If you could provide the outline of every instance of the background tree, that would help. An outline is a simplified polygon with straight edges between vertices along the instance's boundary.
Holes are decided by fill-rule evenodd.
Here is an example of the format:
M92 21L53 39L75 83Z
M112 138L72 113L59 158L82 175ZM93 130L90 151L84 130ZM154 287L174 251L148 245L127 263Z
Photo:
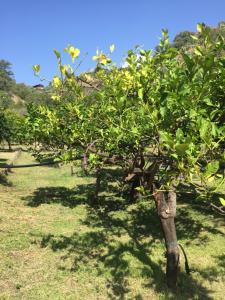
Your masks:
M10 90L12 86L15 82L13 78L13 72L11 70L11 63L7 61L2 59L1 61L0 59L0 90L7 91L9 91Z
M10 93L8 93L4 91L0 90L0 109L4 109L8 108L13 105L12 99L11 98L9 94Z
M200 32L182 31L176 35L172 43L171 42L171 47L174 47L178 49L184 48L189 49L187 48L191 48L197 43L201 43L201 34ZM216 41L219 35L225 38L225 22L221 21L216 27L210 27L203 23L200 25L204 27L204 30L207 30L209 35L212 40Z
M183 31L176 35L171 46L176 48L181 49L183 47L191 47L196 41L191 37L195 35L195 33L193 32L187 31Z
M24 121L23 117L19 115L19 114L8 109L2 108L0 108L0 143L5 142L7 142L10 151L11 149L12 151L12 143L20 143L23 137L23 130L22 132L23 125L23 121Z

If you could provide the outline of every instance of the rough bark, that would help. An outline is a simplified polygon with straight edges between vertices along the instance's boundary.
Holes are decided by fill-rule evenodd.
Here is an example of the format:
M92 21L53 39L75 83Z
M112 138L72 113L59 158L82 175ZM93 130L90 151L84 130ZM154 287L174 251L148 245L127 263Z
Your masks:
M143 169L145 164L145 160L142 153L141 154L135 157L133 161L131 161L131 168L130 168L128 176L125 178L125 182L129 182L131 183L130 196L129 194L130 203L134 203L139 197L139 193L137 189L136 188L140 187L142 183L143 179Z
M178 247L176 231L174 218L176 214L176 193L171 191L167 193L160 191L156 191L154 195L155 200L157 208L157 210L161 223L165 241L167 262L166 273L167 284L169 288L175 289L177 285L177 281L179 270L179 247Z
M138 198L139 194L137 190L135 189L140 186L140 180L138 176L139 175L135 175L132 181L130 192L130 198L129 196L130 203L134 203Z
M87 169L88 167L88 158L86 153L83 154L82 164L82 168L86 176L88 173Z

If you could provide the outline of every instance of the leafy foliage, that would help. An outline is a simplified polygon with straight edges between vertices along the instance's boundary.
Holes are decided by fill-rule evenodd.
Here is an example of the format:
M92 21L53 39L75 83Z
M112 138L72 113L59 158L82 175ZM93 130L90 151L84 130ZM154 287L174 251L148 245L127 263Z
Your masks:
M10 149L11 147L11 143L14 142L20 142L22 137L22 132L21 130L23 122L23 118L18 114L8 109L1 109L0 112L0 143L4 141L8 143Z
M184 48L188 49L189 48L198 43L201 43L201 32L197 31L197 33L188 31L185 31L178 33L175 37L171 45L171 47L174 47L179 49ZM218 23L217 27L210 27L203 23L199 25L201 26L196 29L201 28L202 25L204 28L204 30L207 30L209 35L210 35L210 38L215 41L218 37L220 35L224 37L225 37L225 23L223 22L219 22L221 23Z
M0 90L7 91L9 91L14 82L13 76L13 72L11 70L11 63L5 60L0 60Z
M9 108L9 107L13 105L12 100L9 94L10 93L8 93L4 91L0 90L0 108L3 109Z
M164 31L157 51L153 56L151 50L137 49L127 51L126 68L119 68L111 62L111 58L101 52L97 52L94 58L98 63L95 75L102 88L93 88L93 92L87 95L81 87L79 76L75 75L76 66L63 65L60 53L56 52L60 74L60 78L56 74L52 82L54 105L30 106L26 126L27 137L30 142L38 141L42 150L47 148L55 152L55 156L67 161L78 155L85 154L90 157L89 162L91 166L98 168L112 158L129 173L139 174L140 184L150 189L154 181L158 182L162 189L169 189L183 181L195 183L196 176L201 177L201 182L205 187L209 179L224 180L221 176L215 177L219 170L220 161L224 161L224 138L225 134L224 117L224 101L225 97L224 88L225 77L224 38L219 34L215 40L205 26L198 24L198 31L201 36L201 43L196 43L191 51L183 49L171 48L168 37L168 32ZM75 57L70 53L73 61Z

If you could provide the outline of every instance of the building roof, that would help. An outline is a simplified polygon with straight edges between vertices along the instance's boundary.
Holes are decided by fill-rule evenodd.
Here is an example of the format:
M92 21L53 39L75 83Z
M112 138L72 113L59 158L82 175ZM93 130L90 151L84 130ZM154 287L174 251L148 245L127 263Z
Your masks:
M33 88L44 88L44 85L40 84L36 84L38 85L34 85Z

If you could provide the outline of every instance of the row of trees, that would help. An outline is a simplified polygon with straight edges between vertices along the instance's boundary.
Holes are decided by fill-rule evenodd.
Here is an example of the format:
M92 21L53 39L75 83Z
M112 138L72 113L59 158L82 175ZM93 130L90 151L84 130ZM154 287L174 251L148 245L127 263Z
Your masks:
M28 105L27 114L21 123L16 125L24 141L33 148L33 153L39 157L50 151L55 159L67 162L82 156L82 165L85 172L92 171L96 172L98 186L102 168L111 163L122 168L124 175L124 182L130 186L130 201L134 201L140 194L155 200L164 235L167 254L167 282L170 287L176 287L179 264L179 251L174 220L176 212L176 195L180 184L185 183L194 185L199 193L205 193L208 198L213 189L208 187L214 182L215 189L225 181L220 168L225 159L224 149L225 143L225 93L224 89L225 77L225 47L223 26L221 22L215 35L211 29L203 24L199 24L197 33L190 34L191 44L176 45L178 38L171 44L166 30L164 30L161 40L155 51L138 48L128 51L124 68L118 67L113 63L111 58L114 48L112 44L108 55L98 51L93 58L97 63L95 71L91 73L75 74L80 63L79 58L80 50L70 45L65 50L71 57L73 64L63 65L62 56L57 50L54 51L58 62L59 75L55 75L50 86L51 99L40 105L32 103ZM7 124L6 108L1 116L2 128ZM40 66L34 65L35 73L40 74ZM1 138L7 140L6 135Z
M12 150L12 143L20 143L22 140L22 128L24 123L24 119L18 114L15 113L8 109L4 110L0 109L0 143L5 142L7 142L9 150Z
M14 75L11 69L11 63L5 60L0 60L0 144L4 141L8 143L9 149L11 149L11 142L20 142L23 135L22 131L23 125L24 117L27 111L26 106L30 103L42 104L50 101L50 95L47 88L42 92L40 92L29 86L22 83L17 84L14 79Z
M165 239L167 258L167 282L170 287L176 286L179 263L179 251L174 220L176 212L176 195L179 185L184 182L194 185L199 193L205 192L207 196L210 194L209 183L215 182L217 186L223 184L224 178L219 167L225 158L224 149L225 128L224 124L225 114L225 59L224 55L225 45L223 35L212 36L211 31L203 24L198 24L198 33L192 36L193 42L192 47L172 47L169 41L168 32L165 30L156 52L139 48L127 51L126 68L119 68L112 61L110 56L98 51L93 58L98 62L94 73L77 76L75 72L79 56L79 49L69 46L65 49L76 66L63 64L61 54L55 50L60 76L54 76L52 83L52 96L55 105L30 106L26 120L26 139L31 143L39 143L38 154L50 149L56 159L70 161L77 157L83 157L83 166L85 170L89 169L96 170L96 174L110 162L121 167L124 172L125 181L130 184L132 201L140 193L155 200L157 211L160 218ZM93 91L87 93L83 87L83 83ZM41 68L36 64L33 69L39 74ZM110 52L115 50L112 44Z
M15 124L9 123L14 119L11 117L15 112L15 119L18 120L19 115L24 116L27 111L26 107L31 103L35 103L36 105L43 104L47 103L53 105L51 97L51 91L52 87L49 85L41 92L23 83L17 83L14 79L14 75L11 69L11 63L5 60L0 60L0 98L1 122L5 124L4 129L5 133L3 135L3 126L0 135L2 140L4 139L3 136L11 136L10 140L15 140L16 135L11 133L16 131L11 129L15 127ZM187 31L184 31L175 36L174 41L170 45L170 47L179 49L184 48L189 49L201 39L201 34ZM203 24L204 28L209 32L210 36L214 41L220 35L225 36L225 29L224 22L220 22L217 27L211 28ZM91 85L81 82L85 84L85 90L91 91L93 87ZM91 76L93 80L93 74L90 72ZM4 120L8 119L7 123ZM10 116L9 118L6 116Z
M13 104L12 97L11 99L10 91L14 85L15 83L11 69L11 64L8 62L4 60L0 60L0 143L4 141L8 142L9 149L11 149L11 141L16 138L16 134L15 133L19 131L20 125L19 127L17 123L18 119L18 116L9 109Z

